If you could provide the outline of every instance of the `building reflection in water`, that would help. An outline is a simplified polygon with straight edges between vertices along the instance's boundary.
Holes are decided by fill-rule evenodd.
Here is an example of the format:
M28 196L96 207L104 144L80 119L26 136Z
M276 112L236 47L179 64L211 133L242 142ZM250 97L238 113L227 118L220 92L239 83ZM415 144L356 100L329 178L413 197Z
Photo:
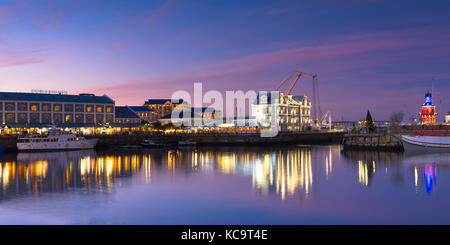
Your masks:
M433 188L436 184L437 175L436 170L436 165L435 163L433 164L426 164L422 166L419 166L415 165L414 168L414 184L416 192L418 192L421 186L422 182L428 194L430 194L433 189ZM423 171L423 175L419 174ZM421 180L421 176L423 176L423 180Z
M139 155L135 154L125 155L107 155L99 156L93 151L71 151L69 152L35 153L19 153L17 156L13 155L1 157L0 166L0 187L1 189L0 198L5 198L10 194L30 193L37 194L40 192L62 192L74 188L84 188L90 191L110 192L113 191L113 183L117 177L126 176L130 176L138 173L144 165L147 181L150 177L150 168L151 162L148 155Z
M288 147L267 150L242 148L212 149L214 150L187 149L183 150L175 149L163 151L159 150L151 151L98 153L94 151L78 151L43 153L20 153L16 155L4 155L0 160L0 200L21 193L38 194L44 192L62 192L77 188L92 192L113 192L116 184L122 185L124 180L141 181L149 184L157 174L173 175L194 173L209 174L216 172L228 175L236 175L249 176L252 180L252 185L255 191L264 194L274 193L284 199L289 196L300 195L308 198L313 191L314 178L318 177L323 170L319 165L325 163L326 179L330 176L333 170L333 155L339 152L335 145L327 148L323 148L318 156L319 166L312 166L312 153L310 147Z
M358 183L364 186L369 186L372 180L376 173L380 169L385 170L380 172L380 174L388 175L392 175L392 180L395 182L402 182L404 178L403 173L399 164L402 160L402 154L395 152L362 151L344 151L343 155L348 161L346 162L356 165L358 177L357 178ZM388 169L392 169L390 171L388 174Z
M314 170L312 164L311 147L292 147L279 150L253 151L236 151L196 152L192 153L194 157L192 161L196 166L195 170L208 172L214 169L220 173L238 175L251 176L254 189L263 194L274 193L284 199L288 196L292 196L299 194L307 197L311 196L314 179ZM326 154L317 154L325 157L319 162L325 162L326 178L332 173L332 152L339 152L339 146L329 146L326 150ZM316 171L321 170L316 168Z

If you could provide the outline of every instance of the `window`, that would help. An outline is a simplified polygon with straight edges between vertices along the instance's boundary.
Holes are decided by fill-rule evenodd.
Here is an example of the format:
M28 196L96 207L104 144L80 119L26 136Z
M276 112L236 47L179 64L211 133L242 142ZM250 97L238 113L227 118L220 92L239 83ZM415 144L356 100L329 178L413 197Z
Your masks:
M34 103L30 103L30 111L39 111L39 104Z
M51 114L49 113L42 113L42 123L51 123Z
M105 116L105 121L109 123L113 123L113 115L111 114L109 114Z
M75 114L75 122L78 123L84 123L84 115L82 114Z
M96 117L96 121L97 123L101 123L104 122L104 115L102 114L97 114Z
M27 111L27 103L18 103L17 106L19 111Z
M13 102L8 102L6 103L5 104L5 110L8 111L15 111L15 103Z
M111 106L106 106L106 112L108 113L112 113L113 111L113 107Z
M64 107L64 111L67 112L73 112L74 108L74 105L72 104L65 104Z
M28 121L28 117L27 113L18 113L18 123L27 123Z
M84 105L82 104L76 104L75 107L75 112L83 112L84 110Z
M6 123L15 123L15 113L6 113L5 115Z
M96 112L98 113L102 113L104 110L104 106L100 105L97 105L96 108Z
M73 118L72 114L65 114L65 122L67 123L71 123L73 119Z
M86 112L93 112L93 106L91 105L87 105L86 108Z
M60 112L62 109L62 105L60 104L54 104L53 107L53 111L58 112Z
M3 102L0 102L0 111L3 111Z
M51 111L51 105L49 104L42 104L42 111Z
M40 119L39 121L39 113L30 113L30 122L33 123L39 123Z
M93 123L94 121L94 115L92 114L87 114L86 117L86 123Z
M56 123L61 123L62 121L62 114L58 113L54 114L53 115L53 122Z

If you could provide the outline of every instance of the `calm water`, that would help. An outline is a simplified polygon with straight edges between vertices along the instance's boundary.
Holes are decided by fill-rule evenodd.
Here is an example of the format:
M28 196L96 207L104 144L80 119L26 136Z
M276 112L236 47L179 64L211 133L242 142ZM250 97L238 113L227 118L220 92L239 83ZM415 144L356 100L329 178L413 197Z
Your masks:
M79 151L73 152L3 154L0 159L0 223L5 224L450 224L450 154L408 156L400 153L354 152L342 152L339 145L327 146L301 146L277 148L236 147L222 148L190 148L175 150L152 150L111 152Z

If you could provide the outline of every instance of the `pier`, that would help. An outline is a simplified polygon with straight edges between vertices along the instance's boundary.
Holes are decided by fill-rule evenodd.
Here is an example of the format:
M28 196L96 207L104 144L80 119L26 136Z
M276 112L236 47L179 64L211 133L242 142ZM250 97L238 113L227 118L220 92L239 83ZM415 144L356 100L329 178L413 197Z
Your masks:
M126 134L100 135L84 136L87 138L99 138L96 148L102 149L113 148L128 145L139 145L143 140L150 139L160 143L176 144L181 140L195 141L199 146L206 145L210 146L214 145L218 146L222 145L226 146L235 145L246 145L250 146L257 145L270 145L303 144L338 144L342 142L344 132L334 131L308 131L304 132L281 132L275 137L261 137L259 133L255 132L251 133L196 133L198 134L188 133L167 134L161 133L146 133ZM0 136L0 146L3 151L12 152L17 151L16 144L16 136Z
M145 139L151 139L157 142L175 144L182 140L195 141L199 145L250 145L263 145L286 144L318 144L341 143L344 133L332 131L330 132L298 132L280 133L275 137L261 137L259 133L212 133L190 134L173 134L133 135L107 135L97 136L99 139L97 146L99 148L107 148L117 146L138 144Z
M349 150L373 150L394 151L403 151L403 147L401 142L395 137L390 134L386 133L375 133L373 134L345 134L343 141L344 149Z

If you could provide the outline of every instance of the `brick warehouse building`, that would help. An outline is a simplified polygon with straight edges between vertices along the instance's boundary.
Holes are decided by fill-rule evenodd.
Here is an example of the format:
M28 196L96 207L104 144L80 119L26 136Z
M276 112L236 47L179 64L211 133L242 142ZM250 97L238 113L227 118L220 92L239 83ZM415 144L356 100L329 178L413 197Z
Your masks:
M93 126L97 124L114 123L115 115L115 101L106 95L100 96L96 96L93 94L81 94L77 95L57 94L29 93L5 92L0 92L0 122L10 127L44 127L53 124L58 126L83 127Z

